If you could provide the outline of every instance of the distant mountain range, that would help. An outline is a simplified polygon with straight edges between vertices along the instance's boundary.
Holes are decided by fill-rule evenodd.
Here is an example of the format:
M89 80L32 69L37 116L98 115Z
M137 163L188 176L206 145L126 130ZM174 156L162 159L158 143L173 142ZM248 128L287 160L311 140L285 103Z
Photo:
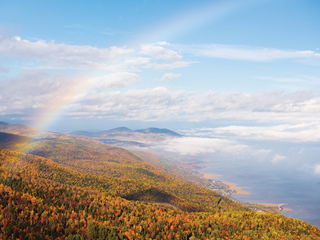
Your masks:
M150 128L136 130L132 130L126 127L120 127L104 131L98 132L78 131L68 132L68 134L78 136L83 136L95 139L109 144L111 140L114 143L118 141L118 145L126 145L126 142L128 142L128 145L140 145L140 142L156 142L178 137L182 137L183 136L173 131L168 129Z
M76 131L68 132L67 134L79 136L94 137L118 136L128 136L139 135L144 136L139 133L146 135L151 134L159 134L163 136L177 137L181 137L183 136L171 130L164 128L161 129L153 127L144 129L132 130L126 127L119 127L113 129L97 132L81 131ZM0 121L0 132L4 132L14 134L26 136L31 136L36 134L39 130L30 127L22 124L11 124L6 122ZM58 133L53 131L45 131L47 132Z
M132 130L126 127L119 127L117 128L116 128L104 131L98 132L78 131L68 132L68 134L75 135L85 136L96 137L104 137L107 135L130 135L138 133L151 134L161 134L170 136L175 137L179 137L183 136L175 132L165 128L164 129L154 128L149 128L136 130Z
M139 132L147 134L149 133L160 134L164 134L175 137L179 137L183 136L175 132L168 129L151 128L147 128L145 129L140 129L135 131L138 132Z
M163 129L157 128L148 128L144 129L132 130L126 127L119 127L112 129L98 132L80 131L74 131L65 133L69 135L87 137L110 145L114 145L123 147L127 146L142 147L148 147L149 143L162 141L183 136L171 130L164 128ZM0 122L0 132L18 135L28 137L46 137L53 134L60 134L64 135L64 133L46 130L39 130L20 124L12 124L4 122Z

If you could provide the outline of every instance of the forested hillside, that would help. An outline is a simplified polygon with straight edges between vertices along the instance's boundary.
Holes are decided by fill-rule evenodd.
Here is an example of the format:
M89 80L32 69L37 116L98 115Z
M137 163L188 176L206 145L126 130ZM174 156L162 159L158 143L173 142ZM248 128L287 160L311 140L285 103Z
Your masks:
M33 153L28 155L15 152L8 153L12 162L6 161L6 165L9 170L13 167L17 170L21 169L21 164L29 161L31 164L24 167L27 171L34 170L39 176L53 180L79 186L88 186L82 184L87 184L93 188L115 196L120 196L132 200L138 200L152 202L168 203L181 209L191 211L215 211L221 209L231 209L244 210L245 208L222 196L205 188L196 185L179 178L179 174L173 175L170 171L165 172L163 167L159 164L146 161L130 152L122 148L109 146L93 140L82 138L77 138L59 135L39 141L29 143L23 150ZM42 170L47 168L47 172Z
M225 197L203 187L207 184L207 180L188 175L189 168L160 158L150 153L133 152L117 147L109 146L91 139L60 134L51 134L44 138L34 139L1 132L0 137L0 239L151 239L250 239L300 239L320 239L320 232L318 228L299 220L287 218L281 215L258 213L249 210Z
M20 124L11 124L4 122L0 121L0 132L10 133L12 134L16 134L24 136L35 136L38 131L39 130Z
M166 207L134 201L129 201L98 190L90 190L90 185L95 186L98 182L96 178L85 179L85 175L81 174L77 177L73 175L72 171L68 172L67 169L44 158L22 154L8 150L1 150L1 160L6 162L4 166L5 170L0 179L0 239L140 239L250 239L320 239L320 232L318 228L297 219L290 219L280 215L256 213L252 211L230 211L225 209L217 211L199 212L186 212L176 208ZM69 179L78 179L78 184L87 187L81 187L66 183ZM48 180L60 174L64 177L58 181ZM54 174L53 169L58 170Z

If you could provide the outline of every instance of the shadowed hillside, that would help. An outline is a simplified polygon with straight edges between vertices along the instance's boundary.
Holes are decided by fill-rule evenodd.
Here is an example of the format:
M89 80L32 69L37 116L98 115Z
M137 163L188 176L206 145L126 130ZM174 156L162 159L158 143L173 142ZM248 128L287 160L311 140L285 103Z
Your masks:
M13 134L2 132L0 132L0 144L2 148L6 148L14 150L16 150L21 146L26 143L32 140L32 138L27 137Z
M21 124L11 124L4 122L0 122L0 132L2 132L14 134L26 136L34 136L36 133L37 135L38 130Z

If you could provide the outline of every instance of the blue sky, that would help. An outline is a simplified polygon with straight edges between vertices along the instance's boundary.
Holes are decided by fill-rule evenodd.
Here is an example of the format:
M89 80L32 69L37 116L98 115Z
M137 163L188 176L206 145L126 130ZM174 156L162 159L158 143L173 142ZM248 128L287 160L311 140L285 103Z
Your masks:
M153 126L180 129L206 129L206 135L233 136L233 139L286 141L293 142L318 141L320 137L320 101L319 94L320 72L320 30L319 1L283 0L271 1L235 1L225 0L221 1L6 1L0 1L0 114L2 120L13 123L24 123L37 128L44 128L64 131L80 129L103 130L121 126L127 126L134 129Z

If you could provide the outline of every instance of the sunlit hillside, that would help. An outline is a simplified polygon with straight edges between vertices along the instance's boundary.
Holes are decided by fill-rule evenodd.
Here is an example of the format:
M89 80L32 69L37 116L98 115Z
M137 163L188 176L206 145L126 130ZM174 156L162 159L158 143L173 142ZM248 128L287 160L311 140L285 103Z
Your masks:
M207 180L191 175L188 167L161 158L149 153L139 152L131 152L122 148L107 145L88 138L71 136L63 134L52 134L44 138L36 139L2 132L0 136L0 160L1 166L0 191L0 217L1 239L151 239L213 239L217 238L228 239L259 239L320 239L320 232L318 228L304 222L279 215L254 212L206 188Z
M91 178L93 182L99 182L99 184L93 184L92 187L101 191L105 191L113 195L122 197L133 200L139 200L155 202L163 202L171 204L184 210L193 211L203 211L224 209L228 208L245 209L230 200L217 194L209 190L186 181L177 174L173 174L179 171L178 167L169 171L165 172L163 167L157 163L153 163L139 157L124 149L107 145L90 139L60 135L52 135L51 138L29 142L20 150L33 154L25 156L39 156L43 157L47 160L40 164L52 167L51 163L60 164L58 169L42 172L42 177L46 177L56 181L71 183L77 185L88 184L88 180L80 181L82 183L77 183L79 173ZM13 165L16 169L20 165L17 159ZM59 174L55 173L59 170Z
M261 214L251 211L220 209L216 211L194 212L183 211L178 208L136 201L129 201L104 191L96 190L106 188L104 179L88 174L77 173L47 159L3 149L0 154L5 171L0 178L0 217L1 239L151 239L210 239L214 238L231 239L297 239L320 239L320 232L318 228L299 220L287 218L281 215Z

